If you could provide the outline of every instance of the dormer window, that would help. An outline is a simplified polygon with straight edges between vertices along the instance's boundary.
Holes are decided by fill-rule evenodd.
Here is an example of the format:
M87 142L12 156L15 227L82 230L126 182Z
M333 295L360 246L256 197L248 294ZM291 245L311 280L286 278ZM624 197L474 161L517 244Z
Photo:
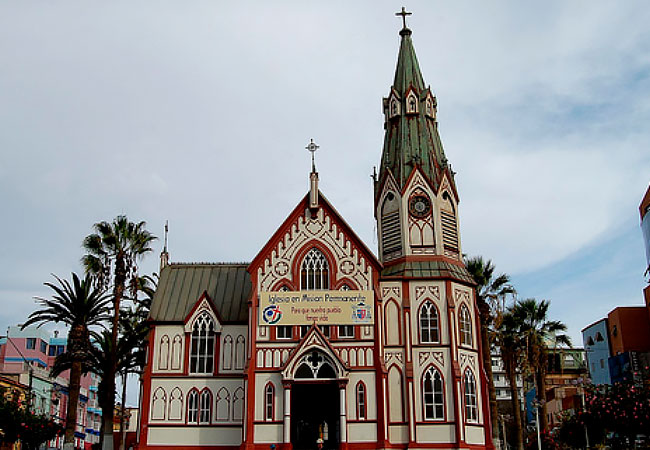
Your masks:
M410 91L408 95L407 94L406 105L406 113L409 114L414 114L418 113L418 99L414 91Z
M425 114L429 117L433 119L437 118L436 117L436 99L429 93L426 98L425 105Z
M389 103L389 118L391 119L400 115L401 113L401 108L399 100L394 93L390 96Z

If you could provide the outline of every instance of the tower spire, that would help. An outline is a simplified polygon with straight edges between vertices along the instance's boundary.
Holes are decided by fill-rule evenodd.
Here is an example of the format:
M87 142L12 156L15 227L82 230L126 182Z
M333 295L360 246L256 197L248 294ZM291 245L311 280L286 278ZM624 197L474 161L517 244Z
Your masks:
M412 33L406 25L406 17L411 14L404 8L395 15L402 17L403 27L399 33L401 38L394 80L388 97L384 99L385 131L384 145L378 179L377 189L383 184L390 173L400 188L403 188L411 173L417 167L427 177L434 190L436 190L447 167L447 162L438 132L436 119L437 109L437 101L430 88L425 85L411 37ZM453 178L450 171L449 178Z

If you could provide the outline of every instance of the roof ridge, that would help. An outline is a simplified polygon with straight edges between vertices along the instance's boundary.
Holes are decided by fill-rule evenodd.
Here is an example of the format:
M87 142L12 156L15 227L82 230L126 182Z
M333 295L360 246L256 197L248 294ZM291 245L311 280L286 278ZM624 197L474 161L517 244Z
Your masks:
M178 266L176 267L183 266L243 266L247 267L250 263L246 262L170 262L169 265L172 266Z

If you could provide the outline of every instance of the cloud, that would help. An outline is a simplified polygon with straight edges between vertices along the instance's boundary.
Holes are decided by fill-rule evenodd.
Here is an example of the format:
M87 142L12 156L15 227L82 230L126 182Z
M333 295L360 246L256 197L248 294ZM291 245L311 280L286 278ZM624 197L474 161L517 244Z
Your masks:
M94 223L124 213L134 220L145 220L158 236L169 219L171 260L250 260L305 193L310 162L305 146L311 137L322 146L316 156L323 192L370 247L376 248L370 175L380 159L383 138L381 102L392 82L399 42L394 3L263 3L223 5L211 2L138 4L116 2L99 6L69 1L55 5L11 3L0 5L0 88L4 94L0 112L0 201L3 206L0 304L5 305L37 295L51 272L63 275L79 269L80 243ZM458 174L463 250L493 259L499 269L518 275L547 268L589 248L629 220L647 186L650 161L648 151L650 48L648 10L643 3L572 2L463 4L415 2L409 22L424 77L438 95L440 130L448 157ZM27 311L20 310L0 318L10 324L21 320ZM157 258L151 256L142 264L145 271L157 270Z

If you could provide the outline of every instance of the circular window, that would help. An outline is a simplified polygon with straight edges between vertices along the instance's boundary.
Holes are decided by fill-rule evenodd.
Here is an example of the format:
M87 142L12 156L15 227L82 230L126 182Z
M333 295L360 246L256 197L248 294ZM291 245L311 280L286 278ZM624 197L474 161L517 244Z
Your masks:
M412 216L419 218L424 218L428 216L431 212L431 203L428 197L421 195L415 195L410 199L409 206L409 211Z

